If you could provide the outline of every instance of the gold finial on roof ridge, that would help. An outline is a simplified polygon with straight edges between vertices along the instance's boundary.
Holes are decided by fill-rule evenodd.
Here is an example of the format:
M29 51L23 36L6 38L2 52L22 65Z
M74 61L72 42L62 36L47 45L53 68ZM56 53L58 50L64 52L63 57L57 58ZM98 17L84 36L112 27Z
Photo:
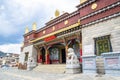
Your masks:
M80 4L81 4L87 1L88 0L80 0Z
M28 27L26 27L25 32L26 35L29 31Z
M32 25L32 30L37 30L37 24L34 22Z
M55 17L58 17L60 14L59 10L57 9L55 12Z

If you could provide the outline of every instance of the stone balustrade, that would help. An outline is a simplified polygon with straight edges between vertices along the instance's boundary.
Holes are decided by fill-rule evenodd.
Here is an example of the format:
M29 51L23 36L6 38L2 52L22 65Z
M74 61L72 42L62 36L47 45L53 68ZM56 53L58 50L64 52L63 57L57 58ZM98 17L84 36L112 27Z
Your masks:
M83 68L82 66L83 72L83 73L88 74L96 74L97 71L96 66L96 56L94 55L85 55L87 56L82 56L82 62L83 60L82 64Z
M112 75L119 76L120 74L120 52L109 52L107 53L103 53L102 55L104 58L104 62L105 74L108 75Z

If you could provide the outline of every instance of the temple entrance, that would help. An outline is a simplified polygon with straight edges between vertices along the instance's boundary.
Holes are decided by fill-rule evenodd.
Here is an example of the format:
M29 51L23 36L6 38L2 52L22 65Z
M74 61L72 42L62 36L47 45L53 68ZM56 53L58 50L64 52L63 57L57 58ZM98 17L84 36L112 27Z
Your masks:
M42 57L42 62L44 65L45 61L45 50L44 47L41 51Z
M52 45L49 49L50 57L50 63L53 64L59 64L66 63L66 55L65 46L61 43L56 44Z
M61 50L62 56L62 63L66 63L66 54L65 49L63 49Z
M53 64L58 64L59 62L59 49L56 47L52 47L48 50L50 51L50 63Z

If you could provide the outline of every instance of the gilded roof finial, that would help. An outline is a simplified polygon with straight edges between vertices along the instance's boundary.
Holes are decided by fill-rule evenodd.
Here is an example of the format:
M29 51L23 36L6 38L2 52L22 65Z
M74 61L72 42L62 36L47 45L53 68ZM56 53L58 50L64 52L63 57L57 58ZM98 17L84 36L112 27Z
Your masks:
M37 24L34 22L32 25L32 30L36 30L37 28Z
M29 31L28 27L26 27L25 32L26 35Z
M59 10L57 9L55 12L55 17L58 17L60 14Z
M88 0L80 0L80 4L81 4L87 1Z

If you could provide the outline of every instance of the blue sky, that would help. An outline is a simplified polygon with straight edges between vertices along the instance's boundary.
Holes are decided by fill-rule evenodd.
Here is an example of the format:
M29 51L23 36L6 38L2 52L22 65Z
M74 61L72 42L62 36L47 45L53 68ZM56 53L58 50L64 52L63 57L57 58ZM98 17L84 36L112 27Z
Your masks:
M76 10L76 6L80 3L80 0L0 0L0 50L5 52L9 52L20 53L20 48L21 44L23 41L23 36L26 26L30 27L29 28L29 30L31 30L33 22L35 22L37 23L37 27L38 29L42 27L44 27L45 23L49 21L51 18L52 16L54 19L54 13L57 8L61 13L61 15L63 11L65 12L69 12L69 13L75 10Z

